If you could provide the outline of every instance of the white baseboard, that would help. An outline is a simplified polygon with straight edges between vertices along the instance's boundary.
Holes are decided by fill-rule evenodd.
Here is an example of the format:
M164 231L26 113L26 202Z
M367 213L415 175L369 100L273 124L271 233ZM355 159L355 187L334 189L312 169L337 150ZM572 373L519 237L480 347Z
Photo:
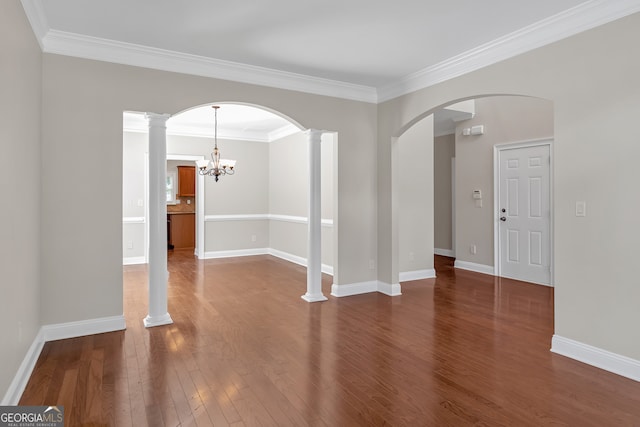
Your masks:
M44 342L78 337L122 330L126 329L126 325L124 315L101 318L91 319L80 321L48 325L43 325L42 331Z
M60 324L45 325L41 327L32 344L26 354L0 405L9 405L13 406L17 405L32 373L45 342L70 338L116 331L126 329L125 319L122 315Z
M335 297L344 297L368 293L379 292L391 296L397 296L402 295L401 291L401 287L399 283L395 284L390 284L378 281L370 281L366 282L362 282L350 284L339 285L333 284L332 286L331 295Z
M378 292L385 294L389 296L398 296L402 295L401 290L401 285L398 283L394 284L390 284L383 282L378 281L378 285L377 288Z
M454 263L454 267L460 269L481 273L490 275L494 275L494 267L485 265L479 264L463 261L456 260Z
M40 330L28 350L0 404L3 406L14 406L18 405L20 399L25 389L32 372L35 366L44 344L44 340L42 334L42 330Z
M269 248L267 252L271 255L285 260L302 266L307 266L307 259L302 257L298 256L275 249ZM333 275L333 267L322 263L321 268L322 272L329 275Z
M269 253L269 248L253 248L251 249L232 250L218 251L209 251L204 253L204 259L212 259L234 257L252 256L259 255L265 255Z
M453 250L449 249L444 249L434 248L434 254L437 255L445 256L450 257L455 257L455 254Z
M211 259L233 257L237 257L261 255L271 255L296 264L306 267L307 265L307 259L302 257L298 256L282 251L271 248L255 248L251 249L234 250L220 251L215 251L205 252L205 256L204 259ZM326 274L333 275L333 267L322 263L321 271Z
M617 374L636 381L640 381L640 361L595 347L576 341L556 335L553 335L551 352L571 358L595 367Z
M436 277L436 273L435 269L426 269L424 270L419 270L403 272L399 272L399 281L402 282L417 280L428 279Z
M374 292L378 291L378 281L369 281L367 282L362 282L350 284L339 285L333 284L331 290L331 295L335 297L343 297L356 295Z
M145 264L147 263L146 259L143 255L138 257L124 257L123 260L123 265L128 265Z

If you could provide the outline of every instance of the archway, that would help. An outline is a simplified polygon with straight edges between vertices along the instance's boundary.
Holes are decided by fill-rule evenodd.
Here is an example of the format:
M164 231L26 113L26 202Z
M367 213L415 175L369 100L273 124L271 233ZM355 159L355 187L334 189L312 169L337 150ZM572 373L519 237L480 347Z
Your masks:
M316 131L304 131L301 125L283 115L262 107L243 103L222 102L220 111L240 109L245 117L245 124L231 123L244 134L231 135L223 114L220 118L219 147L223 156L238 160L238 169L245 171L230 177L222 177L218 183L210 184L207 177L198 176L196 187L198 195L195 199L198 223L196 256L201 259L261 254L268 253L308 267L307 293L302 297L309 302L325 300L320 288L321 272L333 273L336 257L333 250L333 213L337 207L333 193L333 146L338 139L332 132ZM212 120L203 127L210 127L209 134L196 126L187 131L175 123L180 116L208 108L213 104L206 104L177 113L167 120L166 147L165 157L173 159L207 157L213 147ZM272 213L268 195L274 193L267 188L259 189L255 185L265 185L278 179L267 172L271 161L273 169L285 172L282 180L301 185L285 193L295 205L290 212L284 208ZM296 144L302 148L299 152L304 158L294 160L288 152L286 156L272 156L270 146L286 140L287 145ZM283 226L288 237L297 236L297 249L306 247L306 252L270 244L269 236L282 231ZM256 130L246 130L246 115L264 113L256 119L260 132L271 134L261 139ZM318 174L307 179L305 168L298 167L297 163L307 164L310 170L316 167ZM265 131L273 118L284 125ZM319 150L306 150L307 143ZM329 184L320 187L319 180ZM321 171L322 166L328 166L329 170ZM316 192L318 197L306 197ZM328 240L324 245L320 243L322 239ZM243 194L251 195L241 200ZM329 209L322 209L325 204Z
M455 201L457 222L455 247L458 248L456 267L491 274L499 274L497 259L498 255L496 239L498 217L494 201L494 147L500 144L553 138L553 102L544 99L511 95L487 95L473 98L479 101L480 109L474 118L458 124L455 136L456 147L463 151L455 155L465 161L460 164L456 158L456 176ZM432 120L431 115L439 109L461 101L455 100L417 116L399 129L391 143L392 175L392 263L393 276L399 285L401 281L428 278L434 263L424 263L407 272L407 265L418 260L418 253L412 248L407 249L407 233L403 233L403 227L407 227L407 212L401 208L404 190L406 200L407 181L402 181L402 172L408 168L414 176L416 166L403 164L402 149L418 138L433 144L433 128L428 125ZM420 241L423 245L421 256L432 260L434 251L433 236L436 224L422 222L418 228L428 242ZM420 195L427 222L433 221L434 198L431 186L431 198ZM433 160L427 157L425 162L420 162L421 167L428 170L427 177L433 177ZM475 126L481 126L484 122L484 131L482 135L465 134ZM547 268L552 268L552 233L549 232L550 252ZM414 210L419 198L414 191L412 201ZM403 158L415 159L420 156L415 152ZM412 231L411 238L416 242L417 233ZM424 185L434 185L426 179ZM395 289L400 292L400 285Z

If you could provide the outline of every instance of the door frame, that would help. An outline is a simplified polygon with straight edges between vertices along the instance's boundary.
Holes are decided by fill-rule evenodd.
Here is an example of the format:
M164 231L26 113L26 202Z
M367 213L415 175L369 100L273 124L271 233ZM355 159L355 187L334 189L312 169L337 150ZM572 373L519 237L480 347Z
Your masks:
M494 231L494 274L499 277L502 277L500 258L499 216L500 203L499 196L500 168L499 158L502 151L548 145L549 147L550 164L549 171L549 254L550 282L547 286L553 287L555 282L554 243L554 173L553 138L545 138L521 141L498 144L494 145L494 159L493 163L494 175L494 187L493 191L494 199L494 213L493 217Z
M205 225L204 204L205 200L204 181L204 176L196 173L196 205L195 214L196 230L194 255L200 259L204 259L204 248L205 236L204 229ZM145 237L145 259L148 264L149 242L149 207L148 209L149 179L147 172L145 175L145 191L146 203L145 220L146 224ZM169 160L184 161L194 161L204 159L205 155L175 154L167 153L165 163ZM146 170L148 171L148 153L147 151L145 162Z

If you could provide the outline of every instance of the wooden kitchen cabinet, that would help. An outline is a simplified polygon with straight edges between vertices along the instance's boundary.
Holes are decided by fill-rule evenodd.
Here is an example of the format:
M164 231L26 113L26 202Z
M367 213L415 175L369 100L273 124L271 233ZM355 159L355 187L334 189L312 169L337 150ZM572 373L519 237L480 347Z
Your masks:
M195 166L177 166L178 172L178 192L177 196L184 197L195 197Z
M177 214L169 214L170 228L170 236L169 241L171 245L173 245L174 249L190 249L195 248L195 213L189 213L187 214L179 213Z

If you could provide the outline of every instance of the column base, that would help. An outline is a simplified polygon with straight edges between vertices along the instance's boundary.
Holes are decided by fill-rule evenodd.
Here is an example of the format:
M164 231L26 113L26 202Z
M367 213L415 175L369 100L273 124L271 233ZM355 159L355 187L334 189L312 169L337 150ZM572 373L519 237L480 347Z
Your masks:
M310 295L311 294L306 294L300 297L304 300L311 303L312 302L317 302L326 301L329 299L326 297L321 293L320 294Z
M144 326L147 328L165 325L174 323L168 312L165 315L153 317L149 315L143 319Z

